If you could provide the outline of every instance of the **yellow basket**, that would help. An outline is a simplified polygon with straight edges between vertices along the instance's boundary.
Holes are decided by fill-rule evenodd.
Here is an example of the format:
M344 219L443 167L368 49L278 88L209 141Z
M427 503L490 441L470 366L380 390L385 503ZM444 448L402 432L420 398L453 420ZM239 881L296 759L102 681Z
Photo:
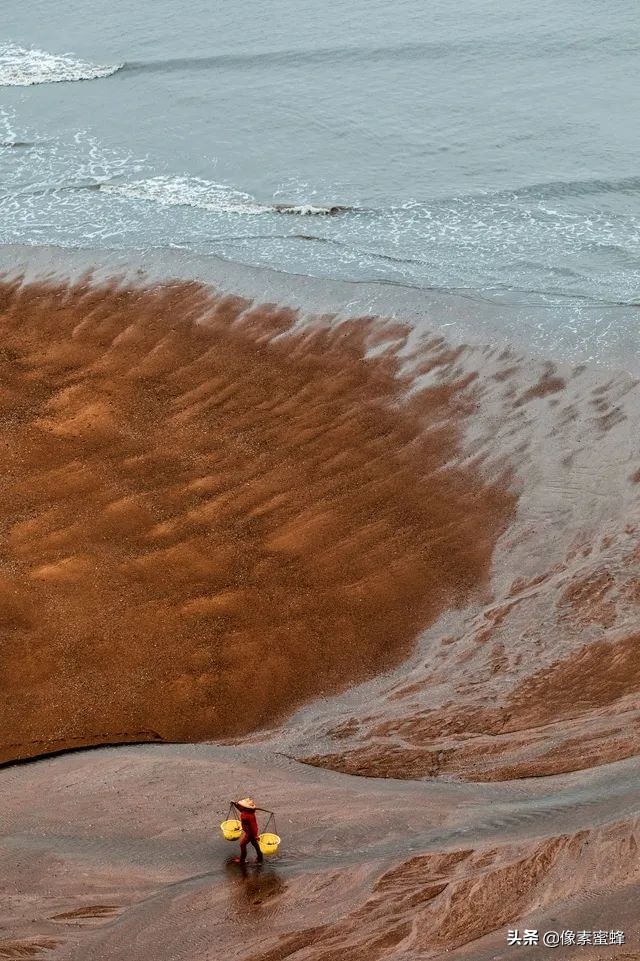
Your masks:
M222 822L220 825L221 830L225 839L230 841L234 841L239 839L242 833L241 821L234 819L229 819Z
M259 835L258 840L259 846L262 854L268 856L277 853L281 840L278 835L271 833L263 833Z

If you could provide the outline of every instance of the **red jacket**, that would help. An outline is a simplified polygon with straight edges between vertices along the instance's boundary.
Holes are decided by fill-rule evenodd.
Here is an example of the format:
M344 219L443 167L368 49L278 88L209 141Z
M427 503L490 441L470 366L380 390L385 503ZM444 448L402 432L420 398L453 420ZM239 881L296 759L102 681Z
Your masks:
M253 812L240 809L240 817L242 829L249 838L258 838L259 830L256 816Z

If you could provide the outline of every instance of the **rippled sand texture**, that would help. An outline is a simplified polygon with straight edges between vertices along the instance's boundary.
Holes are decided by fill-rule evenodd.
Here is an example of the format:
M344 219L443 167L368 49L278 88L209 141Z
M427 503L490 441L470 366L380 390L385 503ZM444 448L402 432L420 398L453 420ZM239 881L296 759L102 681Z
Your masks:
M449 381L405 397L410 381L399 375L398 349L406 345L407 329L354 321L331 327L328 321L298 326L295 313L234 298L215 298L199 285L185 283L151 289L11 283L0 286L0 437L3 477L0 577L2 632L0 759L20 758L83 744L156 739L189 740L245 733L280 717L306 698L338 690L398 663L411 649L417 634L447 608L465 603L486 583L494 544L513 512L514 496L484 482L476 468L457 464L460 424L470 408L469 378L456 382L451 351L433 344L428 366L448 371Z

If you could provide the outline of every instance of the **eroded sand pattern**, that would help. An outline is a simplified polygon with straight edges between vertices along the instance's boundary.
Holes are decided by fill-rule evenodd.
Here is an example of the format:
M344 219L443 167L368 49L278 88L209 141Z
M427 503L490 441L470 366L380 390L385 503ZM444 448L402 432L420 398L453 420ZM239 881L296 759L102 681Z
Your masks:
M455 959L549 958L549 947L507 947L507 929L624 931L624 945L563 945L562 958L638 960L640 659L637 653L640 586L639 388L630 373L562 367L496 348L458 347L390 322L306 317L181 284L162 288L93 287L87 280L75 286L5 283L2 296L2 441L4 445L2 756L4 760L115 740L226 740L225 744L155 744L101 748L4 768L0 785L2 890L0 956L75 961L417 961L445 956ZM229 798L250 791L277 813L283 851L259 872L226 864L232 849L217 832Z
M322 961L448 957L477 959L510 958L516 949L506 946L506 929L525 926L544 930L624 930L627 946L563 948L565 955L588 958L637 958L638 921L635 906L640 886L637 783L639 768L636 759L593 772L493 785L361 779L306 767L263 750L186 746L146 746L103 749L51 759L3 772L1 956L140 961L152 958ZM260 871L249 865L245 876L225 861L231 847L217 833L216 799L235 795L247 784L256 784L282 815L286 851ZM537 961L549 955L543 945L526 950Z

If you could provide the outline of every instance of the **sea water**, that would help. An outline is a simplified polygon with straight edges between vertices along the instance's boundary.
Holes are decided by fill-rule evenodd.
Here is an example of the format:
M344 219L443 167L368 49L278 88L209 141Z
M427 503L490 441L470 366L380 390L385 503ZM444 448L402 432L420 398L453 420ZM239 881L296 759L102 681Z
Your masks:
M640 109L638 11L620 0L541 0L512 4L490 0L394 0L325 0L321 3L148 0L65 0L3 0L0 24L0 243L144 251L173 249L315 278L381 283L460 297L481 311L502 310L506 332L543 329L545 348L578 341L589 356L636 350L640 280Z

